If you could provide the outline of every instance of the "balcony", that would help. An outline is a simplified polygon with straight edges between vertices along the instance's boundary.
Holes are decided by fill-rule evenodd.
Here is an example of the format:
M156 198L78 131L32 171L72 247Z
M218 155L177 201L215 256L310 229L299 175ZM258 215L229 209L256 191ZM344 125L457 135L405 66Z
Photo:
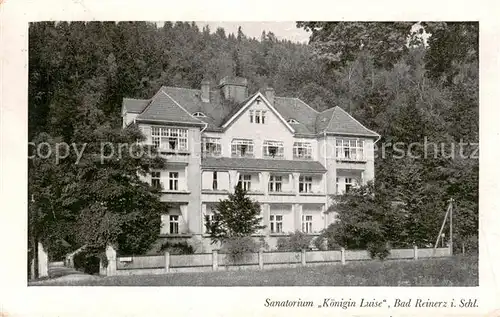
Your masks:
M188 165L190 157L191 153L186 151L164 151L160 150L160 152L161 156L167 160L167 163L180 164Z

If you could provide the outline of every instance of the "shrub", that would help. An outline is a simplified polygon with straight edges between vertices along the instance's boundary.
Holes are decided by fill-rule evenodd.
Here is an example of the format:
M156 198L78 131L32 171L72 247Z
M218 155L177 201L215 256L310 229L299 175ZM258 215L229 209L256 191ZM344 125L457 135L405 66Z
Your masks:
M310 243L312 238L306 234L298 230L292 233L287 237L280 237L277 242L277 249L280 251L300 251L304 249L309 249Z
M324 250L326 246L326 250L340 250L341 246L340 245L335 238L336 228L336 224L334 223L332 224L331 224L325 229L321 232L320 236L317 237L314 241L315 246L320 250Z
M380 241L382 242L369 242L367 245L367 249L372 259L379 258L377 259L384 260L390 253L390 247L388 243L384 242Z
M100 266L100 257L96 253L89 250L82 250L82 251L74 255L73 259L74 263L74 268L88 274L98 274Z
M179 255L184 254L194 254L194 250L192 246L186 242L185 241L183 242L173 243L167 242L163 243L160 248L161 253L162 252L166 252L167 251L171 254L175 254Z
M222 253L226 253L230 259L233 263L242 262L245 258L247 256L251 253L258 252L261 247L266 247L260 243L255 241L252 237L248 236L242 237L236 237L226 240L223 244L221 250Z

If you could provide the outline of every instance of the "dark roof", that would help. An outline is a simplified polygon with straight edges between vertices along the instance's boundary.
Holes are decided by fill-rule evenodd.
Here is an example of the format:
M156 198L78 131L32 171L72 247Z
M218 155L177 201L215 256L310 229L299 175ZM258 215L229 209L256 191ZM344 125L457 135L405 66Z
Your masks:
M257 92L251 95L243 101L237 104L224 100L220 90L210 91L210 102L202 102L201 97L201 90L175 87L162 87L151 100L123 98L123 108L128 112L140 114L136 120L145 120L188 123L198 124L203 123L207 124L205 132L219 132L223 131L222 125L238 112ZM295 131L296 135L305 137L325 133L378 137L377 133L366 128L341 108L336 106L321 112L315 110L298 98L280 97L275 97L273 106L286 121L293 119L299 123L289 124ZM207 117L193 117L194 112L203 112Z
M141 121L155 121L178 122L195 124L199 124L203 125L203 122L198 119L194 117L165 92L162 87L158 93L154 96L148 106L144 110L137 118L136 120Z
M266 170L273 171L296 172L322 173L327 172L325 168L320 162L316 161L285 160L273 159L240 158L219 157L217 158L212 157L202 158L202 168L232 169L237 170Z
M318 112L310 107L306 104L297 98L275 97L274 100L274 106L286 121L290 119L294 119L299 123L295 124L290 124L295 131L299 134L315 134L315 120Z
M145 109L147 105L150 101L149 99L138 99L124 98L123 101L122 105L128 113L140 113Z
M379 135L373 131L369 130L351 116L343 109L337 106L333 108L331 116L328 124L324 130L328 133L343 134L347 134L369 136L378 137Z

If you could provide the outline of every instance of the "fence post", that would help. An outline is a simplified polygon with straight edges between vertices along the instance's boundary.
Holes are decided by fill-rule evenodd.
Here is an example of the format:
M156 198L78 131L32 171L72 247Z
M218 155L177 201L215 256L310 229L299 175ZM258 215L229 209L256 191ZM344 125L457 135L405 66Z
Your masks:
M301 251L301 262L302 266L305 266L306 264L306 251L307 250L303 249Z
M115 250L112 246L108 245L106 249L106 257L108 262L107 267L107 271L106 269L107 276L111 276L116 275L117 265L116 251Z
M264 265L263 258L263 250L261 250L263 249L259 250L258 255L259 269L263 269Z
M43 246L39 241L38 244L38 277L47 277L48 275L48 255Z
M170 255L168 251L166 251L165 254L165 273L168 273L169 272L170 262Z
M414 257L413 255L414 260L417 260L418 258L418 249L417 245L414 245L413 249L414 253Z
M346 262L345 257L345 249L342 247L340 251L341 253L341 264L344 265L345 265Z
M212 253L212 267L213 271L217 271L218 269L218 252L217 250L213 250Z

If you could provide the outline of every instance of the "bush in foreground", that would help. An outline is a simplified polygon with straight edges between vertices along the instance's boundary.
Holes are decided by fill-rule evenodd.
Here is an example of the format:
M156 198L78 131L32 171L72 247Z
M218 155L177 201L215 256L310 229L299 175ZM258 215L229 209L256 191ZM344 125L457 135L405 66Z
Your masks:
M194 254L194 250L192 246L186 242L171 243L167 241L161 245L160 250L162 252L166 252L167 250L170 254L177 255L190 254Z
M280 237L277 242L277 249L280 251L300 251L304 249L310 249L311 237L306 234L298 230L286 237Z
M221 252L227 254L230 259L233 263L236 263L244 261L246 257L252 253L256 253L262 248L267 248L267 245L262 238L260 242L255 241L252 237L248 236L242 237L236 237L225 241L222 246Z

